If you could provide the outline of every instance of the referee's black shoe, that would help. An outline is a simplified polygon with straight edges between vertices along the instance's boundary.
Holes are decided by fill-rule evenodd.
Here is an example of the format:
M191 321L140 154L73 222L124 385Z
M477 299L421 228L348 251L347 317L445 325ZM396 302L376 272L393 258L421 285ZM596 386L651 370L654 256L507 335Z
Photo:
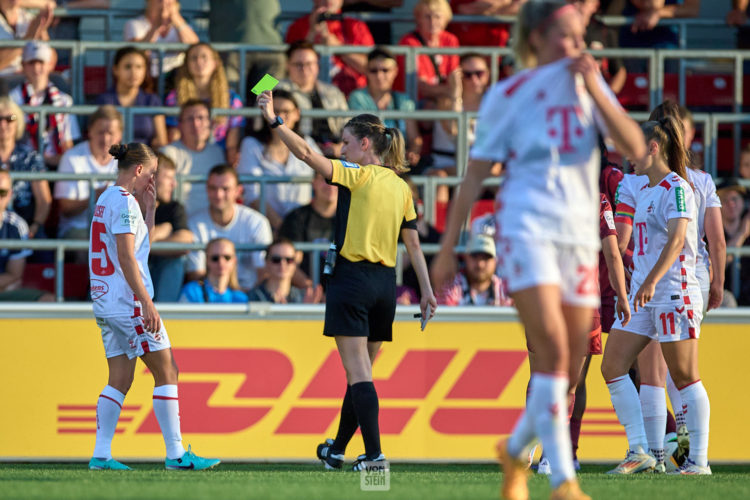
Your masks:
M373 458L368 458L365 454L359 455L355 461L352 466L352 471L357 472L365 470L367 463L372 462L384 462L387 460L382 452L379 455Z
M322 461L326 469L330 470L342 468L344 461L344 455L340 454L334 453L331 447L335 441L331 438L327 438L324 443L322 443L317 446L316 453L317 457Z

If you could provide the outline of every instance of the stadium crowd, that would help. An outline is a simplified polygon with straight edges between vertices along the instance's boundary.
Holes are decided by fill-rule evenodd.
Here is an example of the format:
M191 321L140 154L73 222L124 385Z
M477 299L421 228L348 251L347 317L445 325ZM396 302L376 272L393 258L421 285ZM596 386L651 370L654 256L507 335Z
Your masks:
M205 244L205 251L155 252L149 260L157 301L224 302L255 300L274 302L323 302L326 296L315 280L319 252L300 252L294 243L331 241L337 200L336 189L298 160L263 120L213 113L215 109L237 110L255 106L255 94L238 95L238 80L246 78L248 90L268 71L281 81L274 92L275 112L316 151L335 159L341 155L343 118L311 118L304 115L309 109L370 111L417 110L476 111L491 83L489 59L478 53L419 56L417 62L418 93L415 100L405 93L405 61L391 53L387 45L447 48L509 44L509 25L451 22L453 15L515 15L525 0L490 1L448 0L385 1L311 0L309 13L293 22L283 34L270 28L280 9L279 0L227 1L209 11L210 40L202 41L180 11L177 0L146 0L144 13L126 22L123 42L178 42L190 45L184 52L169 52L160 63L155 54L125 45L117 50L112 61L112 87L84 102L74 102L61 71L60 56L47 42L61 31L52 0L0 0L0 40L27 40L23 48L0 46L0 74L4 96L0 98L0 167L13 178L15 172L117 173L117 162L107 153L110 146L123 141L124 119L118 108L167 105L179 108L179 115L134 115L131 138L158 150L156 241ZM14 180L11 187L0 189L3 239L88 238L90 197L98 197L111 182ZM698 16L700 0L571 0L580 10L587 25L586 40L589 47L678 47L676 30L660 24L660 19ZM404 135L411 175L456 176L457 121L423 121L406 119L385 121ZM441 304L509 305L502 281L494 275L495 247L485 239L494 236L489 225L468 243L463 267L449 290L435 290ZM727 247L750 246L747 184L735 178L716 179ZM24 265L51 263L51 252L0 251L0 300L49 300L49 293L30 293ZM386 11L403 3L413 4L414 28L395 42L380 22L366 23L346 14L353 9ZM246 75L239 75L238 53L216 51L211 42L281 44L289 44L285 54L247 53ZM727 290L739 279L739 297L726 292L726 304L750 305L750 258L742 258L739 273L731 256L727 260ZM630 62L613 58L599 61L603 75L615 94L622 90L629 71L640 71ZM413 188L421 242L437 243L440 232L425 221L419 189ZM308 183L257 184L240 184L238 175L310 177ZM370 46L369 53L339 55L324 65L316 46ZM398 295L399 304L420 303L414 275L407 270ZM735 1L726 23L740 26L747 18L747 2ZM614 14L634 16L635 22L620 29L606 26L599 17ZM63 108L76 104L95 104L100 107L88 117L65 113ZM750 146L743 149L735 172L750 180ZM107 0L58 2L68 8L107 8ZM41 105L60 108L43 119L18 107ZM206 185L176 182L180 175L205 175ZM451 199L452 190L441 184L434 199L446 205ZM161 72L165 77L165 94L158 95L154 82ZM68 252L68 263L86 263L86 256ZM234 251L238 244L253 244L266 250ZM66 280L89 281L86 273L66 274ZM738 31L738 48L748 42L745 28ZM510 64L503 59L500 78L510 75ZM474 121L470 121L469 142L474 142ZM488 188L482 197L492 200L495 191Z

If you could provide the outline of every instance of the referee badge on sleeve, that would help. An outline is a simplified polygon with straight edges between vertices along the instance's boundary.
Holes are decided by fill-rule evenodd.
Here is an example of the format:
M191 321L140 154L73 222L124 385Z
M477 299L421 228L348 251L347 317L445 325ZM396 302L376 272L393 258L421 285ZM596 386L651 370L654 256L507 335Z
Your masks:
M342 166L346 168L359 169L360 167L358 164L350 162L343 160L341 160L341 162Z

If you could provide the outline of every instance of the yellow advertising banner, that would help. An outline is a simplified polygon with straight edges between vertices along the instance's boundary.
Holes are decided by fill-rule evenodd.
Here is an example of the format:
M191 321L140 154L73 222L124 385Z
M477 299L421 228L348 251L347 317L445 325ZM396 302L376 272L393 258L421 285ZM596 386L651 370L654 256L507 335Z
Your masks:
M321 321L247 320L166 320L180 374L179 390L183 438L203 454L229 459L274 460L314 459L316 445L335 434L346 379L332 339L321 336ZM434 322L421 334L416 321L395 323L394 342L385 344L372 370L380 400L380 423L384 451L390 459L435 460L489 460L497 437L510 433L523 408L529 368L521 326L513 322ZM0 365L3 375L0 387L0 459L88 459L93 451L96 422L96 399L107 381L107 369L100 334L93 319L0 319L3 342ZM710 460L750 460L748 449L738 444L738 435L745 427L750 404L738 387L738 373L750 349L747 324L705 324L701 333L701 374L711 401ZM124 404L112 447L118 459L164 458L164 445L152 407L153 378L139 361L134 382ZM584 417L579 454L581 460L620 460L628 443L613 411L599 369L601 357L594 357L588 379L588 408ZM353 457L364 451L358 434L346 452Z

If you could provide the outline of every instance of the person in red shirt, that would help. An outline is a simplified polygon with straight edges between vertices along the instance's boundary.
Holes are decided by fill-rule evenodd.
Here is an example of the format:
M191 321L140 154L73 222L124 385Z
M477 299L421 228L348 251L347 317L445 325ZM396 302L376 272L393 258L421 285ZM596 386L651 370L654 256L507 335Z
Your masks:
M313 0L313 9L309 15L298 18L288 29L285 40L288 44L302 39L314 44L331 46L348 45L373 46L374 41L369 29L364 22L351 18L342 16L341 11L343 0ZM366 86L367 54L343 54L332 58L330 75L332 79L332 83L347 95L354 89Z
M485 46L502 47L507 46L510 36L510 25L497 23L452 23L447 29L457 36L462 46ZM454 14L465 15L499 16L516 15L525 0L451 0L450 4Z
M400 40L399 45L422 47L459 47L458 38L445 30L453 15L447 0L419 0L413 10L417 29L407 34ZM448 75L459 67L459 55L443 55L439 54L431 55L422 54L417 57L418 99L436 99L442 97L451 97L451 88L448 82ZM405 73L403 58L399 58L400 62L399 81L395 84L395 88L403 88L403 77Z

